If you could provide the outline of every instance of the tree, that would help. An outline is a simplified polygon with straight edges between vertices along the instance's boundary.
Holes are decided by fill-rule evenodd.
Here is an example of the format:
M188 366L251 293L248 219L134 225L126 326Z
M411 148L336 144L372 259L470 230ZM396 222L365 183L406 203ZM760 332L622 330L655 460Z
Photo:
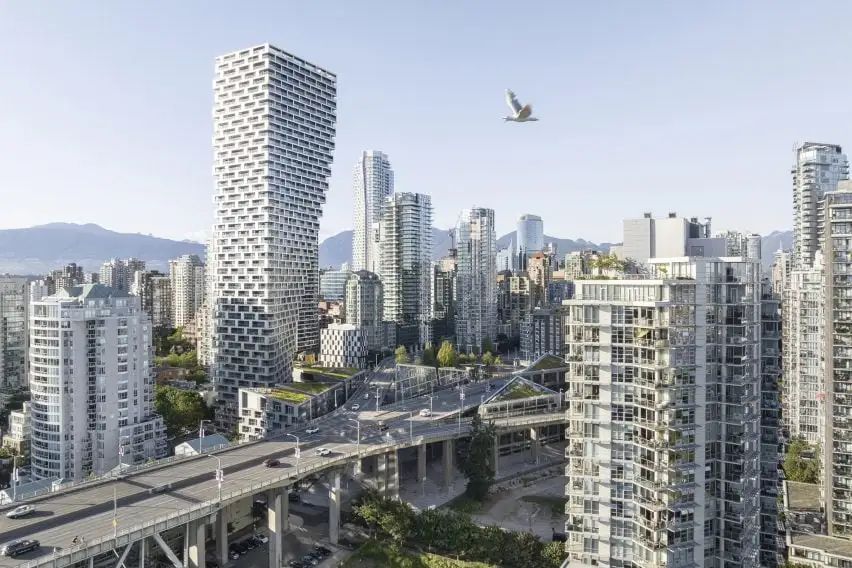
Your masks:
M493 451L496 438L496 432L493 425L487 425L483 423L478 413L473 415L471 435L467 455L463 457L461 465L462 472L468 480L466 494L472 499L480 501L486 497L489 489L494 480L495 472L493 461Z
M437 366L437 357L433 345L429 341L425 347L422 354L422 364L430 366Z
M482 357L482 363L487 366L491 366L495 364L495 359L493 355L490 351L486 351L484 355Z
M495 358L494 363L494 364L499 366L504 364L502 359L499 355Z
M482 353L488 352L492 353L496 351L495 347L491 339L489 338L485 338L482 342Z
M542 565L548 568L559 568L566 557L565 544L561 542L551 542L544 544L541 554L542 560Z
M437 355L437 362L440 367L454 367L459 363L459 358L454 346L451 342L444 340L442 343Z
M396 363L401 364L408 363L409 359L407 351L405 347L400 345L396 349L394 353Z
M185 430L197 427L199 423L207 414L207 408L199 393L192 391L181 390L168 386L158 386L155 390L155 410L162 416L169 435L175 435Z
M801 439L793 439L788 446L784 460L783 467L787 479L793 481L816 484L819 479L820 464L818 459L806 457L802 454L813 453L813 449L809 446L807 442Z

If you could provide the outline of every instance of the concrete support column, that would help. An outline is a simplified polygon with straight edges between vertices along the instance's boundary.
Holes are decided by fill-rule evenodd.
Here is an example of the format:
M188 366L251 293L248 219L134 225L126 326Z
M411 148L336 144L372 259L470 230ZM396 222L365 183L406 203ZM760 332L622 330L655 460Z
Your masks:
M227 512L227 508L223 506L220 509L216 517L214 528L214 535L216 558L220 566L224 566L229 561L228 552L228 531L227 527L228 521Z
M205 548L206 538L206 524L204 519L198 520L189 522L186 527L187 531L186 535L187 537L187 555L185 558L185 565L189 568L206 568L206 552Z
M426 477L427 461L427 445L425 443L417 447L417 481L422 483Z
M138 558L139 556L139 568L146 568L146 558L148 550L148 538L144 537L138 541L139 543Z
M286 532L290 530L289 513L289 500L290 486L282 488L281 516L282 531Z
M452 439L448 439L443 442L442 454L443 478L443 486L445 490L449 491L453 483L454 477L453 467L454 449L454 443Z
M496 435L493 446L493 450L492 463L494 471L495 479L498 475L499 471L499 435Z
M400 484L398 451L395 450L390 452L386 455L387 461L387 497L393 499L399 499Z
M341 475L340 471L334 471L331 475L329 482L329 540L331 544L338 545L339 537L340 519L341 497L340 485L341 479Z
M270 568L280 568L283 560L282 541L282 491L278 489L267 490L267 525L269 540L268 546L269 550L269 564Z
M539 434L537 426L532 426L530 429L531 457L536 464L540 463L539 462L540 446Z

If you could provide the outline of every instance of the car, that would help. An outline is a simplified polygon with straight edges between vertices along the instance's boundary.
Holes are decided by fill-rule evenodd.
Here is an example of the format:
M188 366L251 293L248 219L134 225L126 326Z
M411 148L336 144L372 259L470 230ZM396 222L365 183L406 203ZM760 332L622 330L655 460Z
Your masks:
M316 558L309 554L305 554L301 559L302 564L306 566L317 566L319 563Z
M275 458L270 458L266 460L265 459L264 466L268 468L278 467L280 464L280 460L279 460Z
M364 394L364 400L369 400L370 398L370 393L368 392Z
M318 427L313 427L305 430L305 433L308 434L314 434L320 431Z
M330 555L332 551L329 549L321 545L316 545L314 549L316 553L320 554L324 557Z
M288 564L289 568L305 568L305 566L302 562L295 560L291 560Z
M431 417L432 413L431 410L427 409L422 409L419 413L420 416L425 417Z
M234 546L237 552L241 555L245 554L249 549L248 545L244 543L236 543Z
M388 428L387 424L383 421L379 421L378 424L379 430L382 431L386 431L389 429Z
M315 453L318 456L323 456L323 457L327 456L331 454L330 450L326 448L318 448Z
M256 548L261 544L260 541L252 536L252 537L247 538L244 542L244 544L249 548L247 549L252 550Z
M232 560L237 560L240 558L240 554L234 550L232 550L229 555Z
M269 538L265 534L259 533L258 533L253 536L263 544L265 544L269 542Z
M357 411L360 409L360 405L356 403L351 406L351 410L356 411Z
M21 540L12 541L0 548L0 553L9 557L14 557L37 549L41 546L38 540L21 539Z
M35 512L35 507L28 505L23 505L14 509L6 514L7 518L11 519L15 519L23 517L31 514Z

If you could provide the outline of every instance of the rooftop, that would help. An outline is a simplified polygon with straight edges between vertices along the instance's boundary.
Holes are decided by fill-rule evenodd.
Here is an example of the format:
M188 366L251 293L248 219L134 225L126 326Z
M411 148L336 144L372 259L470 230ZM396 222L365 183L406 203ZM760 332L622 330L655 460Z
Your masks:
M129 297L129 293L101 284L84 284L82 285L66 287L50 297L58 299L77 299L82 300L97 299L120 298Z
M808 511L819 512L821 509L821 502L820 489L818 485L792 481L784 481L788 505L791 510L802 512Z
M511 379L503 386L491 395L484 403L486 404L498 402L503 402L548 395L554 395L558 393L534 382L520 376L516 376Z
M822 535L802 533L791 533L791 541L794 546L803 547L823 551L828 554L846 557L852 557L852 541L846 539ZM795 555L790 559L795 560Z
M223 435L214 433L214 434L207 435L201 438L197 438L184 442L179 445L188 445L196 452L201 452L207 449L217 446L226 445L230 443Z
M286 389L281 387L269 389L268 393L272 398L296 404L301 404L310 400L310 396L302 392Z
M568 368L568 363L559 357L549 354L545 354L540 357L529 366L526 370L531 371L547 370L561 368Z
M320 394L334 387L335 385L331 383L313 382L292 382L294 383L289 383L284 387L287 388L292 389L315 395Z
M347 379L361 372L359 369L351 368L329 367L324 367L316 365L311 366L304 366L296 367L303 372L312 373L319 375L323 375L340 379Z

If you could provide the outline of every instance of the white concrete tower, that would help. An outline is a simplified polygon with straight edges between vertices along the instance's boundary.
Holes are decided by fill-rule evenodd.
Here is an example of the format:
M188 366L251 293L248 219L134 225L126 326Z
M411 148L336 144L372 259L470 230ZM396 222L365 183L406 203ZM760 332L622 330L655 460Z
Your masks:
M379 257L378 245L379 235L379 224L385 199L394 193L394 175L387 155L379 151L369 150L363 152L354 169L354 219L352 263L352 271L366 270L374 273L378 271Z
M169 271L171 284L172 300L171 308L174 327L185 327L195 318L197 311L201 308L205 295L205 267L203 261L196 255L182 255L180 258L169 260Z
M318 238L319 220L327 191L335 135L336 75L266 43L217 57L214 90L214 170L216 193L214 316L216 331L213 374L219 400L216 419L220 427L234 427L238 387L260 387L291 380L292 359L299 350L318 347L319 337L317 310L318 282Z
M163 419L154 413L154 387L151 319L142 309L139 298L100 284L67 287L53 295L33 302L31 306L29 359L32 420L31 458L33 475L36 479L53 478L82 481L89 473L103 474L121 464L130 465L165 456L167 451Z
M497 303L496 239L494 221L494 210L485 208L474 208L463 211L456 226L457 262L456 291L456 335L457 347L466 352L480 353L484 340L493 341L496 335Z

